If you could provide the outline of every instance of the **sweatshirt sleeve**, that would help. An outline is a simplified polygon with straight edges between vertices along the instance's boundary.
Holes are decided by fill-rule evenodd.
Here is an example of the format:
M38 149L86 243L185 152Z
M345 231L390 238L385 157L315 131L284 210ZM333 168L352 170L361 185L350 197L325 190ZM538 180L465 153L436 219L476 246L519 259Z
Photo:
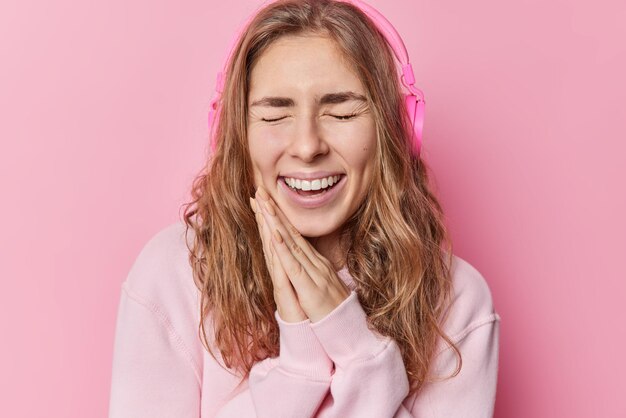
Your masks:
M497 372L497 314L474 323L471 328L465 330L466 334L460 345L465 365L460 374L447 383L435 383L420 394L413 402L408 398L409 384L400 350L395 340L381 335L369 329L366 320L366 315L360 304L356 293L352 291L349 297L326 317L311 326L323 347L335 364L336 369L330 388L330 394L321 406L318 417L342 417L346 418L367 416L405 418L431 418L449 416L488 417L492 416L495 393L495 380ZM439 369L454 369L456 357L445 351L438 359Z
M329 314L318 322L312 323L311 327L324 349L335 365L335 371L330 387L330 395L319 410L319 417L342 417L346 418L370 416L375 417L393 417L408 393L409 384L400 350L396 342L392 338L381 335L369 329L366 320L366 315L360 304L356 293L353 289L349 296Z
M442 382L435 382L426 384L414 400L413 405L405 405L409 407L400 412L393 418L408 418L412 417L427 418L452 417L461 416L471 418L489 418L493 417L496 395L498 365L499 315L495 312L491 315L474 320L460 335L453 338L462 355L462 367L458 375ZM456 368L457 358L454 351L448 347L439 353L435 361L435 367L438 376L449 377Z
M167 317L157 307L141 297L124 282L119 306L115 336L109 411L109 418L130 418L143 417L162 418L175 416L189 418L200 416L201 379L193 365L193 360L182 340Z
M280 339L279 357L269 358L255 364L251 370L247 388L230 401L220 412L216 418L230 418L253 417L265 418L298 417L306 418L313 417L329 390L334 365L321 346L311 328L309 319L296 323L285 322L275 310L275 316L279 325Z
M118 312L114 348L109 413L110 418L150 417L154 418L177 417L191 418L200 416L201 392L201 377L183 340L161 307L148 301L124 282ZM276 310L275 315L279 325L280 335L279 357L266 359L255 364L251 370L247 388L232 399L219 411L217 418L288 417L313 417L328 392L334 365L321 346L312 330L308 319L298 323L289 323L282 320Z

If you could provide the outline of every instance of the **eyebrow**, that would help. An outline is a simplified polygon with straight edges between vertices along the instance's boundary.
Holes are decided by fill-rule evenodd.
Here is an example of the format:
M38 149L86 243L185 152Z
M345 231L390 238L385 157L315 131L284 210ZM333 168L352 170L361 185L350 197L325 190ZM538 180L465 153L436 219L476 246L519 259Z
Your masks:
M360 94L350 91L343 91L345 92L327 93L319 99L319 105L333 104L337 104L353 100L364 102L367 101L366 97ZM256 106L277 107L295 107L295 102L293 99L285 97L265 97L255 101L249 106L252 107Z

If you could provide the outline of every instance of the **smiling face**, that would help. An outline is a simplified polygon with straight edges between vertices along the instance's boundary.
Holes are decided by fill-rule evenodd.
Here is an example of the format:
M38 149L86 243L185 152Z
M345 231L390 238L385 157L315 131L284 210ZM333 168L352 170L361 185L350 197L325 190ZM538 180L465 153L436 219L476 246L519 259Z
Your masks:
M317 237L334 240L343 225L361 204L371 186L376 148L376 132L375 123L367 102L365 87L347 65L331 38L312 36L284 36L273 42L252 67L248 100L248 145L254 172L255 185L264 187L292 224L306 237Z

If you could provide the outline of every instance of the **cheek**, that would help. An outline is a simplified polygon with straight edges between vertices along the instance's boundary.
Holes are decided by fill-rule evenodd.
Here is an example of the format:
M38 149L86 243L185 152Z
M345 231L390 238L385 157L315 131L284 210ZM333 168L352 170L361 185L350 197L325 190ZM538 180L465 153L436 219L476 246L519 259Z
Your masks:
M248 148L250 157L255 173L255 180L259 175L264 176L273 175L279 153L275 146L271 145L276 143L276 141L272 141L265 132L256 132L248 136Z
M373 128L368 125L356 125L342 141L340 141L342 148L342 152L346 159L347 163L355 170L360 171L368 170L368 167L372 166L375 157L377 144L376 143L376 134Z
M294 135L293 128L290 124L278 125L265 125L259 124L248 128L248 145L251 155L263 160L274 159L283 152L285 151L285 146Z

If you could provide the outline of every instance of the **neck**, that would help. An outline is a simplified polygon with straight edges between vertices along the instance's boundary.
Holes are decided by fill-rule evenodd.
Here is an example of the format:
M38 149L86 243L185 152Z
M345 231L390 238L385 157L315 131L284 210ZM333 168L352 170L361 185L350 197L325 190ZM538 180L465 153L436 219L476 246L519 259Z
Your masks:
M305 237L309 242L322 256L330 261L335 271L339 270L346 264L346 251L345 246L342 246L340 242L340 232L334 232L330 234L318 237Z

